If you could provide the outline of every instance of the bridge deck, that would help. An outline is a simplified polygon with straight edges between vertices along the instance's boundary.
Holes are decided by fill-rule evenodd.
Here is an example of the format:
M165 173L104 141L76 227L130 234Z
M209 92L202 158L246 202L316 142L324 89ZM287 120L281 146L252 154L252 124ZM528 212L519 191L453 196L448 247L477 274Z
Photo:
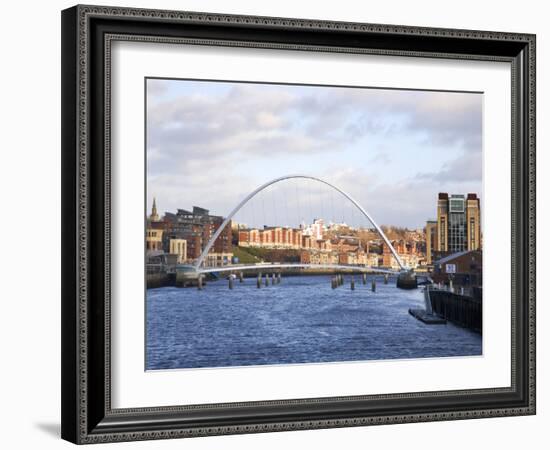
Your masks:
M216 267L207 267L196 270L201 273L232 272L247 270L262 271L276 271L279 269L300 268L329 269L341 271L370 272L388 274L398 274L399 271L388 269L382 269L374 267L362 266L341 265L325 264L311 264L289 263L283 263L279 264L265 264L243 265L235 265Z

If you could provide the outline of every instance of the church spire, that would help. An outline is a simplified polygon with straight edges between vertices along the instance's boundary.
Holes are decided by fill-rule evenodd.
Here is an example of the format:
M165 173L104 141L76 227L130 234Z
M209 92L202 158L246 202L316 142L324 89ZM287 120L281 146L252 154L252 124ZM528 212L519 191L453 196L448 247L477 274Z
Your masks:
M150 220L154 222L159 221L159 217L157 212L156 199L154 196L153 200L152 209L150 217Z

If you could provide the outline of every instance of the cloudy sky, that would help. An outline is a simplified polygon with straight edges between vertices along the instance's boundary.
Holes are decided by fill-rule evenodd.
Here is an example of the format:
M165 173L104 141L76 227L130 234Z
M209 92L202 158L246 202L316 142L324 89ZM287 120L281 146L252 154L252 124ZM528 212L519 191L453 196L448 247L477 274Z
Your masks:
M475 192L482 197L482 94L353 88L149 79L147 85L147 204L148 211L155 196L160 212L188 209L195 205L207 208L214 214L227 215L240 200L263 183L280 176L297 173L319 177L337 186L351 195L368 211L376 222L413 228L425 226L426 220L435 218L437 192L460 193ZM260 194L243 208L235 219L253 226L268 224L295 226L302 221L310 222L314 217L357 225L367 225L347 200L327 187L311 181L289 180L273 186Z

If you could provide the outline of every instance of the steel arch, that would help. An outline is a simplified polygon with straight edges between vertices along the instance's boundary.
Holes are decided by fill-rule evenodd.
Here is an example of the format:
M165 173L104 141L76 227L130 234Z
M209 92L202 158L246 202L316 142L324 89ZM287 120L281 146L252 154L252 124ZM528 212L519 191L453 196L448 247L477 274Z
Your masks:
M396 251L386 236L381 229L371 217L365 209L346 192L332 184L320 178L308 175L295 174L278 177L260 186L245 197L230 213L225 219L204 248L195 265L196 270L200 270L199 269L215 241L219 236L237 212L251 199L261 191L272 185L288 179L308 179L316 181L326 185L337 191L349 200L369 221L375 228L389 248L402 270L409 270L403 263Z

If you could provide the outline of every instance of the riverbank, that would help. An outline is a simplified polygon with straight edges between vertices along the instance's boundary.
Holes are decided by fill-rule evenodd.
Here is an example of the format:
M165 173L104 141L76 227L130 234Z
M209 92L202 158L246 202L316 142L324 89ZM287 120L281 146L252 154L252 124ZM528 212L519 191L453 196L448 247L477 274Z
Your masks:
M364 272L370 278L374 275L384 277L376 272L366 272L352 269L341 271L335 271L331 269L281 269L273 270L273 267L261 272L262 276L276 274L280 273L283 280L287 277L309 276L313 277L328 276L338 273L344 275L344 282L347 282L352 276L359 277L356 281L359 282ZM197 287L197 278L188 278L183 272L178 274L156 273L146 275L146 285L147 289L151 289L163 287L178 287L182 288L193 287ZM241 272L244 279L254 279L258 277L259 270L246 270ZM205 274L204 285L219 278L213 274ZM226 272L219 279L225 279L230 274ZM388 280L392 280L394 276L388 274ZM237 275L242 271L236 270L235 273Z

